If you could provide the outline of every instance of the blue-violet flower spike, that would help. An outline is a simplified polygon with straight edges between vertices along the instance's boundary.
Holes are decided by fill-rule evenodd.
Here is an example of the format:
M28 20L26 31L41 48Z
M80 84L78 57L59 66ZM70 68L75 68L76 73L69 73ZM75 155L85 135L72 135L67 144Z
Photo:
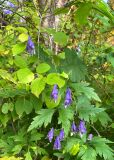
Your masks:
M75 124L75 122L73 122L71 127L71 131L74 133L76 133L78 130Z
M30 37L31 36L29 36L26 49L28 53L32 54L31 55L35 54L35 46L33 42Z
M57 136L55 142L54 141L54 145L53 149L60 150L61 148L61 144L59 136Z
M8 7L15 8L15 6L12 2L8 1L7 0L6 4Z
M4 8L3 13L7 15L13 14L13 12L11 10L5 9Z
M85 122L84 121L80 121L79 127L79 131L81 134L85 134L86 132Z
M63 140L65 136L64 130L63 128L60 132L59 137L60 141L62 141Z
M58 86L55 84L52 91L51 96L54 100L56 102L58 98Z
M93 134L89 134L88 139L89 140L91 141L93 137Z
M65 107L65 108L71 104L72 102L72 97L70 88L68 88L66 92L65 103L64 101Z
M47 136L49 140L49 142L52 142L52 140L54 136L54 128L50 128L52 129L49 131Z

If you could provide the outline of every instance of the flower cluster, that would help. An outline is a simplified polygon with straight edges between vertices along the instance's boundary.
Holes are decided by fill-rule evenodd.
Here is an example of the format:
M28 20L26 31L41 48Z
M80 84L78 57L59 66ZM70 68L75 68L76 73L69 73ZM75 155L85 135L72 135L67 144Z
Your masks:
M35 46L32 40L31 41L31 37L29 36L26 48L27 52L31 54L31 55L35 54Z
M83 135L87 133L86 126L85 127L85 122L82 120L81 120L78 127L76 125L74 121L73 122L71 126L71 133L76 134L74 133L79 133L81 138L82 138ZM93 136L94 135L90 134L89 133L88 140L92 140Z
M8 1L7 0L6 5L8 8L15 8L16 7L12 2ZM3 9L3 13L7 15L13 14L13 12L9 9Z
M72 101L72 97L71 90L70 88L67 88L65 98L64 104L65 108L66 108L71 105ZM55 84L52 91L51 96L54 100L55 102L55 104L58 98L58 86Z
M74 121L73 122L71 126L71 133L76 134L77 132L78 134L79 132L81 139L83 135L86 134L87 131L86 130L85 122L81 120L78 127L76 125ZM60 150L61 148L61 141L63 141L65 137L64 129L61 129L59 134L56 138L54 142L54 144L53 149ZM47 137L50 143L51 143L54 138L54 128L51 128L47 135ZM91 141L93 137L93 135L91 134L89 134L87 140L90 140Z
M61 142L64 138L65 135L64 130L65 129L61 129L60 133L59 134L56 138L54 144L53 149L60 150L61 148ZM51 128L51 129L48 133L47 137L50 143L51 143L54 137L54 128Z

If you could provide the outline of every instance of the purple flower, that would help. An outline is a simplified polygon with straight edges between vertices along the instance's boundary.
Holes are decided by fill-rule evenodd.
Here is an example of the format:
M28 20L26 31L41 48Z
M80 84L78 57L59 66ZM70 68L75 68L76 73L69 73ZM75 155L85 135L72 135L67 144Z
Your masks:
M57 136L55 142L54 141L54 145L53 149L60 150L61 148L61 144L59 136Z
M66 92L65 103L64 101L65 107L65 108L71 104L72 102L72 97L70 88L68 88Z
M58 98L58 86L55 84L52 91L51 96L54 100L56 102Z
M79 128L80 135L81 134L85 134L86 132L85 122L84 121L80 121Z
M15 8L15 5L12 3L8 1L7 0L6 4L8 7Z
M65 135L64 130L63 128L60 132L59 137L59 138L61 142L63 140Z
M4 8L3 13L7 15L9 14L13 14L13 12L11 10L5 9Z
M93 134L89 134L88 139L89 140L91 141L93 137Z
M71 127L71 131L74 133L76 133L78 130L75 124L75 122L73 122Z
M30 37L31 36L29 36L26 49L28 53L32 54L31 55L35 54L35 47L33 42Z
M52 140L54 136L54 128L50 128L52 129L49 131L47 136L49 140L49 142L52 142Z

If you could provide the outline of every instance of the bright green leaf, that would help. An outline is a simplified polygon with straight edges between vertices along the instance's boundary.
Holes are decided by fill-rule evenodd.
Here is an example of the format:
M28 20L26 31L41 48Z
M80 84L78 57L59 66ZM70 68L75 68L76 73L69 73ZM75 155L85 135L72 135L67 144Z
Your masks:
M63 32L57 32L53 34L54 40L54 41L60 45L66 46L64 45L66 45L68 40L68 36Z
M47 78L47 82L46 80L47 84L52 85L57 84L60 88L64 86L65 84L65 80L61 78L59 74L53 73L49 73L51 74L48 74Z
M30 152L28 151L25 155L25 160L32 160L32 157Z
M40 63L36 69L36 70L40 75L40 73L44 73L50 70L50 66L46 63L41 63L41 65Z
M27 67L27 63L25 59L21 56L15 56L14 61L15 65L19 67L20 68L26 68Z
M23 33L19 35L18 39L22 42L24 42L28 40L28 35L25 33Z
M45 85L46 83L45 78L41 77L38 77L40 78L36 78L35 81L34 79L31 85L31 91L36 97L40 97L39 96L44 89L45 89Z
M23 84L30 83L34 78L34 74L27 68L23 68L25 69L21 69L17 71L17 76L19 80L20 83L25 83Z
M7 114L9 110L10 111L13 111L13 104L11 103L4 103L2 107L2 113Z
M13 45L12 52L14 56L19 54L23 52L24 52L24 51L26 48L26 44L22 43L17 44Z
M90 12L92 8L92 3L81 3L81 4L77 10L76 13L75 18L76 22L80 25L83 25L87 23L87 17L88 17Z

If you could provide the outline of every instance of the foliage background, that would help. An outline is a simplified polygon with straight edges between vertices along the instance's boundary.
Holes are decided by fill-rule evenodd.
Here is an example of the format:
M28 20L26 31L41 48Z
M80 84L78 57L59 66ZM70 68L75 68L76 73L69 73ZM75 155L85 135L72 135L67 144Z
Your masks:
M0 157L21 157L26 160L39 159L45 160L54 159L63 159L68 160L72 159L83 160L113 160L113 155L114 147L113 143L114 139L114 124L113 120L114 114L114 109L113 105L114 101L114 62L113 29L114 21L113 10L105 2L100 0L96 1L89 0L75 1L57 1L56 4L52 1L45 2L39 1L16 1L12 0L11 2L15 4L16 8L9 8L5 5L5 1L0 2L1 14L1 19L0 40L1 42L0 49L0 119L1 123L0 128ZM65 138L62 144L62 149L59 151L53 150L53 143L49 143L46 137L48 132L53 126L55 129L55 136L59 134L60 129L64 128L65 134ZM71 136L70 132L72 123L74 120L78 126L80 119L86 120L87 135L84 135L82 139L78 134ZM72 105L65 109L64 106L64 99L67 86L71 88L73 101ZM29 35L31 38L35 45L35 54L27 53L26 48ZM50 97L54 84L57 84L59 88L59 97L56 103ZM10 15L3 15L3 8L9 9L14 13ZM90 132L94 135L92 141L88 141L87 137Z

